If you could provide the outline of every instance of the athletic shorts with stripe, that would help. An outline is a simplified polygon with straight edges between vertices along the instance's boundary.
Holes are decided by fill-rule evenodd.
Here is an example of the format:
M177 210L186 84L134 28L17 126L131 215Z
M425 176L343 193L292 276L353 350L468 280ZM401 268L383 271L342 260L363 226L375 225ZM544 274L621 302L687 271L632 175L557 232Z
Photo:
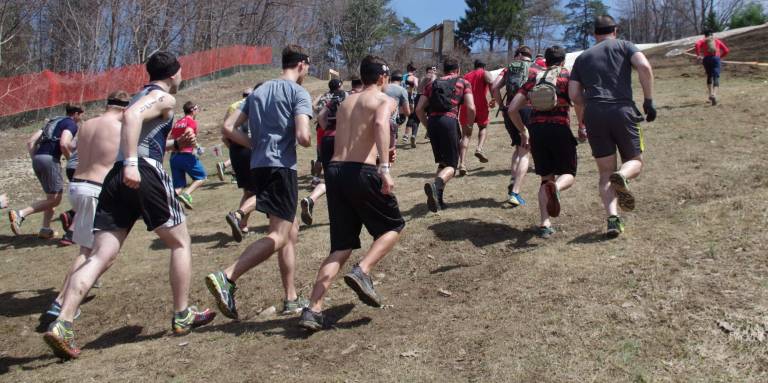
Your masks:
M73 178L69 186L69 199L73 210L77 212L74 217L74 221L72 225L73 237L73 242L83 247L91 249L93 244L93 235L94 219L100 195L102 189L102 185L98 183Z
M137 219L142 218L149 232L161 227L167 228L177 226L185 221L185 216L182 208L176 198L170 177L163 168L162 164L152 159L141 157L139 161L138 169L141 179L139 189L131 189L123 183L123 163L117 161L105 178L94 220L94 230L105 230L109 231L124 230L130 231Z
M459 160L460 132L459 122L457 118L444 115L439 116L429 116L428 121L427 128L433 152L435 163L443 167L450 167L457 168Z
M641 128L637 125L645 119L634 104L601 104L594 103L586 105L584 112L584 122L586 127L588 139L594 159L614 155L618 151L623 162L630 160L640 155L644 150L644 145Z

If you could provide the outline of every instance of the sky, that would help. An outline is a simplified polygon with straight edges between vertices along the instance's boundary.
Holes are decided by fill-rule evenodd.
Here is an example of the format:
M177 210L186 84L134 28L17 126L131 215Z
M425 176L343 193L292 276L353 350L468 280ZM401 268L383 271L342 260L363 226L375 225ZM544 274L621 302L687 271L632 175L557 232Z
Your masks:
M441 22L446 19L457 20L465 14L466 4L464 0L391 0L391 8L395 10L400 17L408 17L414 21L421 30L423 30Z

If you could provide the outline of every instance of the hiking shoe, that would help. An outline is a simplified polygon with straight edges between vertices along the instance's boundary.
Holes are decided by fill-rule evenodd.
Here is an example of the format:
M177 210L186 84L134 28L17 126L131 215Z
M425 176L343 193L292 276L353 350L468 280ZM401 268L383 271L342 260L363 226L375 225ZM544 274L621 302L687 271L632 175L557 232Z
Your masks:
M301 208L301 218L303 223L307 225L312 225L313 221L313 214L314 202L311 198L307 197L302 199L300 204Z
M490 161L489 160L482 150L478 149L477 149L474 154L477 159L482 163L486 163Z
M179 193L181 194L177 194L177 198L182 202L187 209L193 210L192 199L192 198L189 194L185 193Z
M172 319L172 330L175 335L187 335L192 329L203 326L211 322L215 318L216 313L208 309L199 312L196 306L191 306L179 313L175 313Z
M712 106L716 106L717 104L717 100L715 96L710 96L709 99L710 101Z
M225 178L225 169L224 162L217 162L216 166L217 174L218 177L221 182L224 182Z
M81 351L77 346L75 342L75 335L72 327L72 323L61 320L55 320L48 328L47 332L43 336L44 340L52 350L55 355L60 358L65 360L77 358Z
M527 203L526 202L518 193L510 192L508 196L507 202L514 207L523 206Z
M297 314L301 312L301 311L309 306L309 300L305 298L299 296L294 300L283 300L283 308L280 315L288 315Z
M314 312L307 307L302 309L298 324L301 327L311 331L317 331L323 329L325 326L325 319L322 313L318 313Z
M225 217L226 221L230 227L232 232L232 236L237 243L242 242L243 238L243 232L240 226L240 219L238 217L236 212L230 212Z
M15 235L21 235L21 227L24 221L24 217L20 215L19 211L14 210L10 210L8 213L10 224L12 230Z
M547 239L551 237L556 231L552 227L540 226L538 229L538 236L543 239Z
M59 242L60 247L61 246L69 246L74 244L73 239L73 233L71 230L67 230Z
M62 228L65 233L67 232L72 224L74 216L74 211L70 210L59 215L59 219L62 225Z
M544 190L547 197L547 202L546 206L547 212L550 217L559 217L561 208L560 203L560 197L558 189L556 183L552 181L547 181L544 185Z
M617 238L620 234L624 232L624 223L621 217L613 215L607 219L607 229L606 236L610 238Z
M38 238L48 240L53 238L56 236L56 232L53 229L49 228L41 228L38 234Z
M224 316L233 319L237 319L238 317L234 295L236 291L236 286L234 282L229 281L225 274L221 270L208 275L205 280L208 290L214 297L218 307Z
M409 141L409 136L405 135L403 135L402 139L402 143L405 144L407 144Z
M439 208L438 205L437 189L434 182L429 182L424 184L424 190L427 197L427 203L428 207L431 212L437 212Z
M467 170L466 166L462 164L458 168L458 176L461 177L466 176L468 171Z
M634 210L635 206L635 199L633 195L630 191L628 187L628 182L626 178L617 171L610 176L609 180L613 187L618 199L618 204L621 209L625 211L630 211Z
M352 269L350 273L346 274L344 278L345 283L354 291L355 291L362 302L373 307L381 307L380 299L374 289L372 281L369 275L365 274L362 270L359 265L355 265Z
M415 135L412 135L410 138L410 144L411 148L416 148L416 139Z

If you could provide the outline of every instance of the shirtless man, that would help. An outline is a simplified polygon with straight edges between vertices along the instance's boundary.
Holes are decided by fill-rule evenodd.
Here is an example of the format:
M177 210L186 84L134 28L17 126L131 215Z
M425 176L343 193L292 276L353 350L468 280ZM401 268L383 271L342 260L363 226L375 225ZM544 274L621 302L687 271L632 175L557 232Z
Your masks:
M81 302L94 283L114 262L129 232L138 218L142 217L148 229L154 231L171 250L170 279L173 297L172 331L179 335L186 334L194 328L207 324L214 319L215 313L209 310L199 311L188 303L191 273L191 242L182 208L175 197L170 178L163 168L162 161L167 145L167 137L173 125L173 110L177 101L173 96L181 82L181 65L172 54L160 51L151 56L145 65L151 81L131 101L124 115L118 160L106 176L93 223L95 232L92 256L70 276L60 314L44 335L44 339L56 355L64 359L78 358L81 350L76 346L72 321ZM171 147L179 145L172 142Z
M389 172L388 152L390 135L389 123L394 107L388 96L382 92L389 74L389 69L383 59L373 56L367 56L361 61L360 72L364 87L362 92L348 96L337 111L337 127L334 146L334 154L326 172L327 193L331 239L331 252L321 266L312 292L310 306L304 309L298 323L302 327L313 331L321 329L325 326L322 308L323 299L331 283L350 256L353 250L361 247L359 237L363 224L375 240L366 255L344 278L346 284L355 291L363 303L375 307L381 307L381 299L374 289L370 274L372 269L395 245L405 224L393 193L394 181Z

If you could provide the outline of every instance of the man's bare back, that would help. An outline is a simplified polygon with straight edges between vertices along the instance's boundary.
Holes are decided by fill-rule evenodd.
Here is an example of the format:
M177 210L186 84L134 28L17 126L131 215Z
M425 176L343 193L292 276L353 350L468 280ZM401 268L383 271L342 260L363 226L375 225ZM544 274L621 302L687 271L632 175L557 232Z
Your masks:
M370 87L359 93L350 95L341 103L337 112L337 125L332 161L365 163L375 166L379 151L388 152L389 145L390 117L396 108L390 97L375 87ZM385 145L377 151L376 140L377 133L386 135Z
M113 166L116 159L120 141L120 134L122 123L122 112L109 110L103 114L86 121L78 132L77 146L79 161L74 177L80 179L102 183L106 175Z

